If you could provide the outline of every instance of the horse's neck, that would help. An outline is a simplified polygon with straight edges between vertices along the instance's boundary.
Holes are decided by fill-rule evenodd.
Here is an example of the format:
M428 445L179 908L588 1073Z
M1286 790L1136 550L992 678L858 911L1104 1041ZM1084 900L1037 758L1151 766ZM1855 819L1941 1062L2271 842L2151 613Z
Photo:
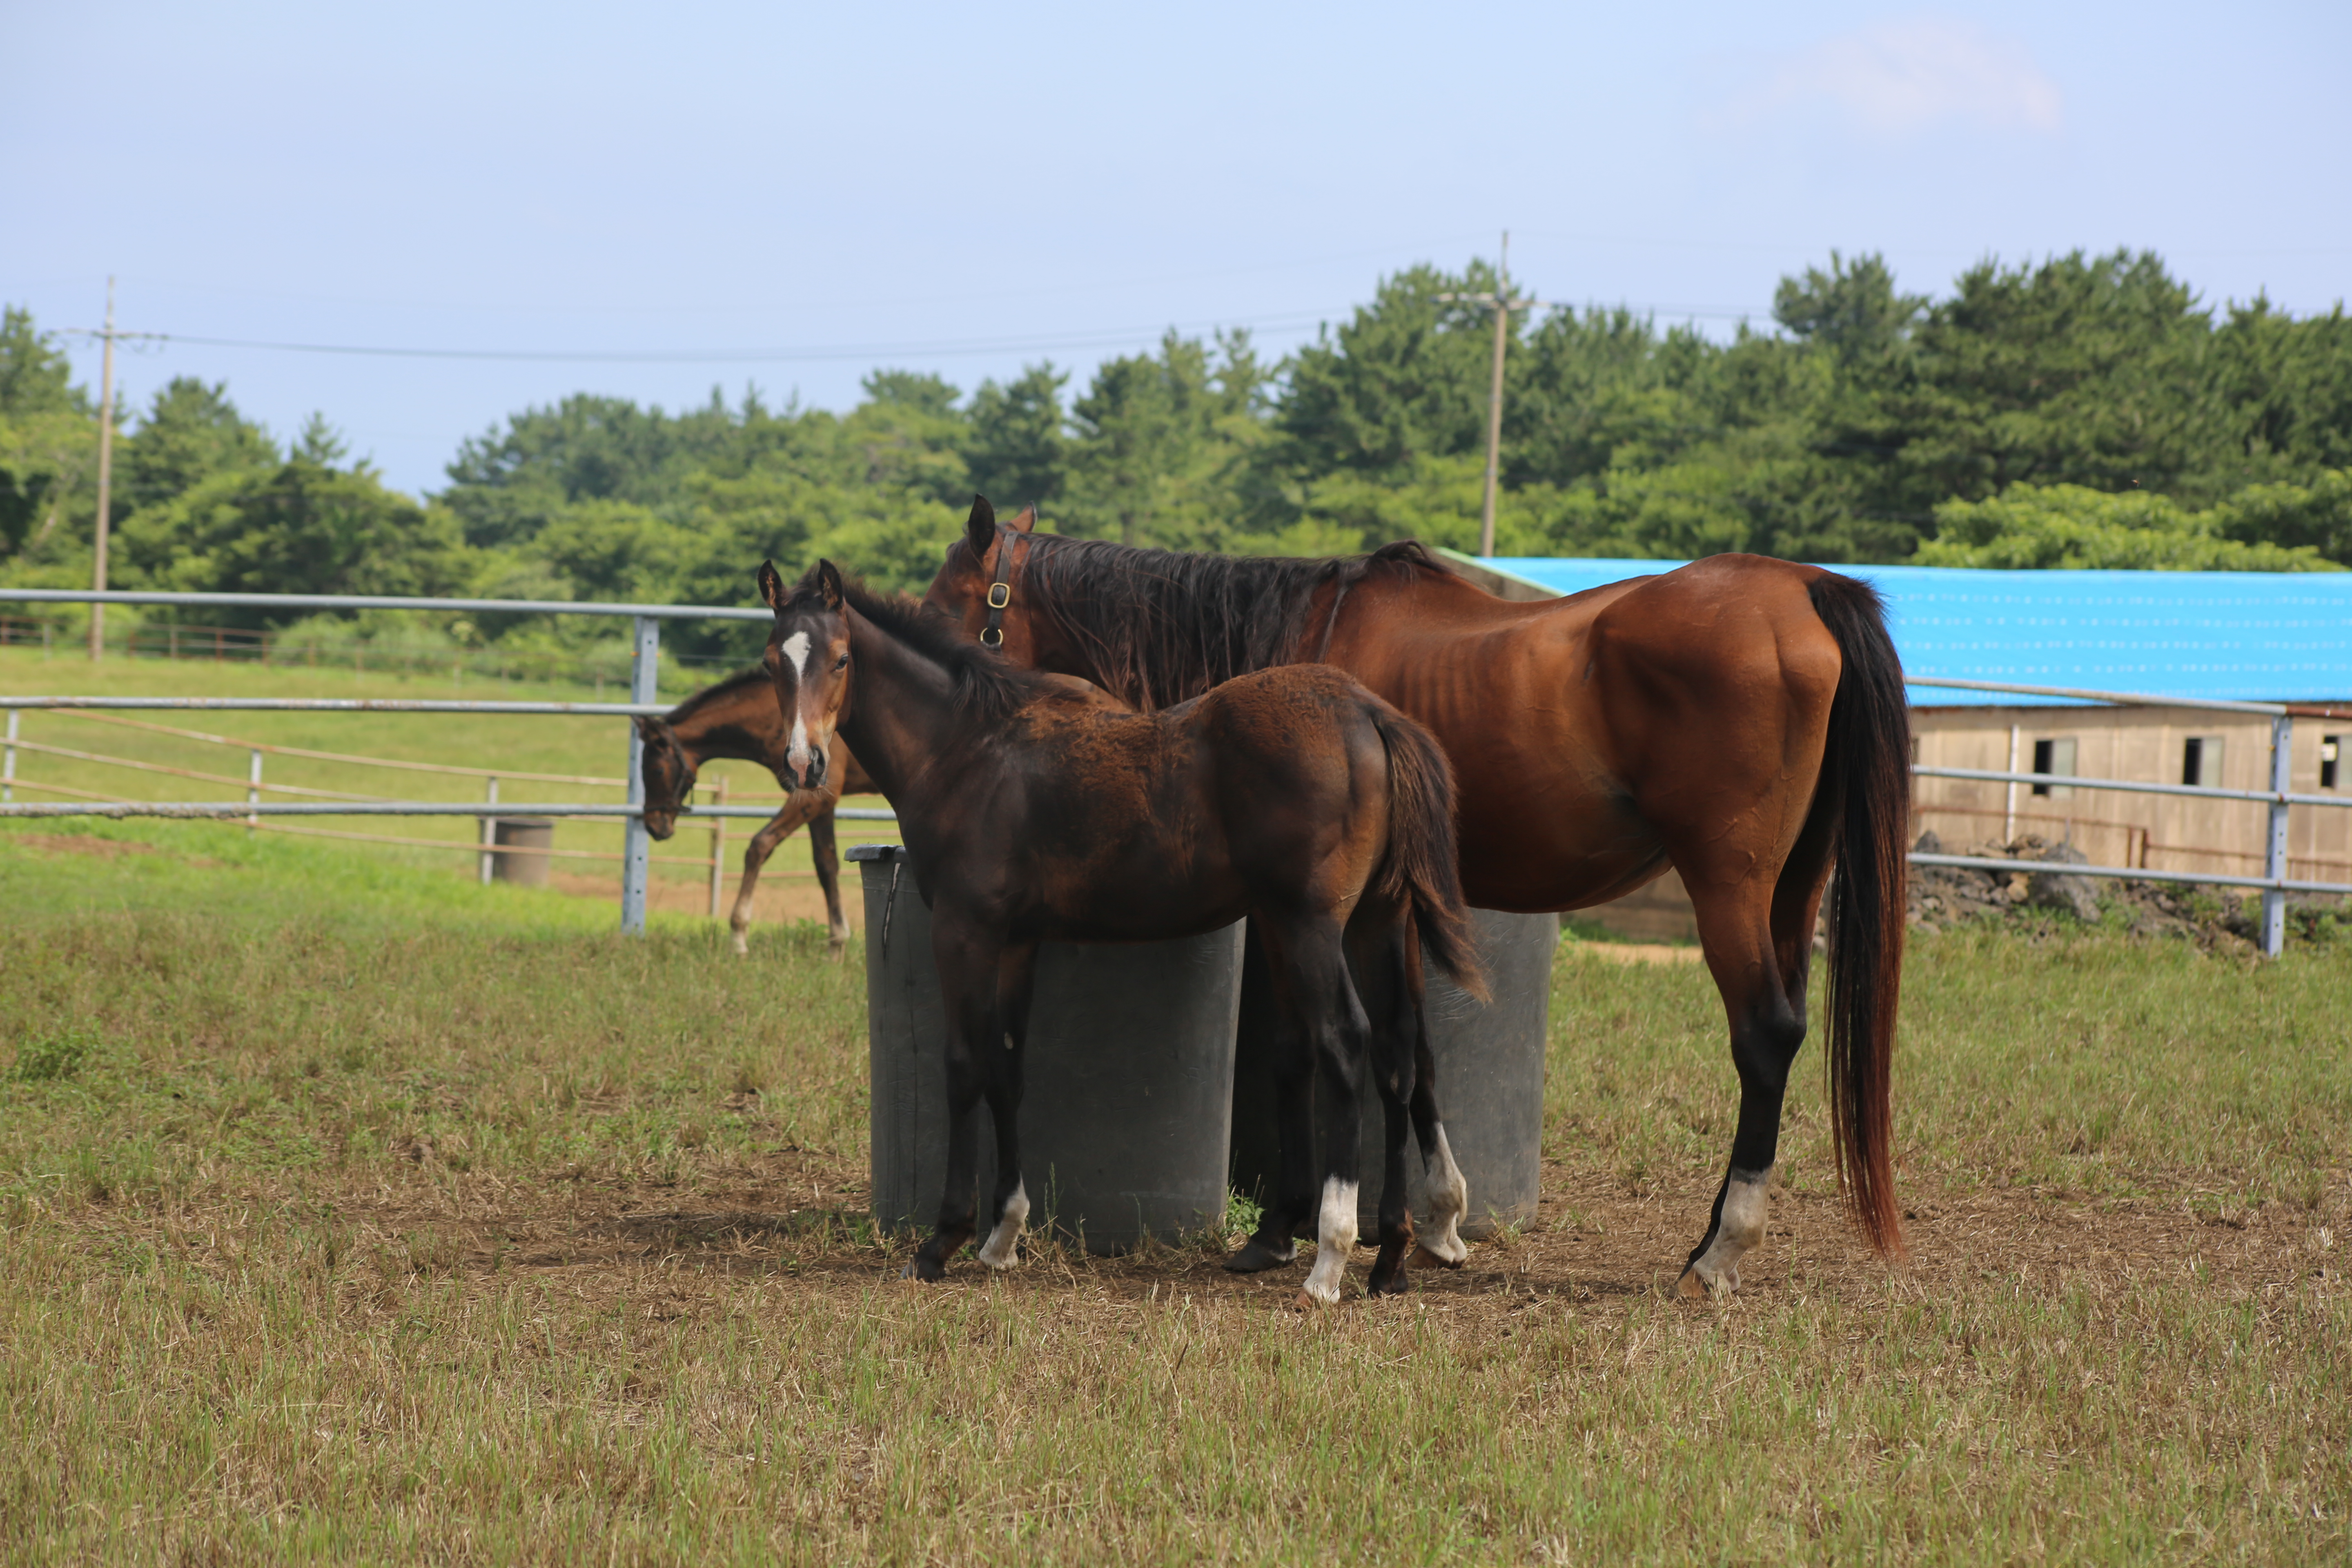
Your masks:
M951 674L853 612L849 618L855 687L849 706L836 731L885 795L904 810L904 797L922 784L929 763L953 746L971 721L957 709Z
M783 750L783 724L772 686L762 683L748 685L672 722L672 732L697 768L715 758L766 763Z

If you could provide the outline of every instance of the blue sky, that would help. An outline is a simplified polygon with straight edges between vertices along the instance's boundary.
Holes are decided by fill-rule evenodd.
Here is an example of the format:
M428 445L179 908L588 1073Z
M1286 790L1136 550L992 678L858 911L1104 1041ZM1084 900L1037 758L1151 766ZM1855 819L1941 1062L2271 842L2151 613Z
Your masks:
M1727 332L1743 310L1763 324L1777 278L1840 249L1885 251L1906 288L1939 292L1972 259L2123 246L2155 247L2212 301L2267 292L2298 312L2332 308L2352 267L2351 6L2124 5L1489 6L1477 14L1382 5L973 6L47 5L7 0L0 23L12 88L0 101L0 295L52 328L96 326L112 271L123 329L268 342L551 353L759 356L695 363L388 359L166 343L118 362L132 405L175 373L215 378L282 437L320 409L404 489L434 489L459 442L521 407L586 389L677 406L755 382L772 397L845 408L877 363L937 370L966 388L1046 356L1078 374L1174 326L1249 325L1277 353L1368 297L1380 273L1424 258L1456 267L1511 228L1514 276L1546 301L1631 303Z

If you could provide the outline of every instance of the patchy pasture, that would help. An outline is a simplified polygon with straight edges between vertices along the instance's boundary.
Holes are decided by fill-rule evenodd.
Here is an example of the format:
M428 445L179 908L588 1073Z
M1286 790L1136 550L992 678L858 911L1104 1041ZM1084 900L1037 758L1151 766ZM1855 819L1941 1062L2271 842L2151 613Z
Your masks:
M2271 964L2057 922L2027 936L1971 928L1915 935L1897 1079L1898 1153L1914 1260L1892 1270L1869 1259L1837 1214L1814 1051L1803 1056L1768 1236L1732 1302L1681 1304L1662 1294L1704 1222L1736 1096L1712 989L1692 965L1622 963L1570 942L1556 966L1542 1212L1403 1300L1296 1313L1297 1269L1241 1280L1216 1268L1217 1237L1109 1260L1040 1249L1005 1279L966 1262L936 1289L895 1279L907 1248L864 1224L863 986L811 928L759 934L748 963L702 922L664 921L641 943L607 934L610 910L213 826L101 825L0 837L0 1559L28 1561L1123 1560L2313 1560L2352 1545L2352 1304L2342 1273L2352 1218L2351 950L2322 940Z

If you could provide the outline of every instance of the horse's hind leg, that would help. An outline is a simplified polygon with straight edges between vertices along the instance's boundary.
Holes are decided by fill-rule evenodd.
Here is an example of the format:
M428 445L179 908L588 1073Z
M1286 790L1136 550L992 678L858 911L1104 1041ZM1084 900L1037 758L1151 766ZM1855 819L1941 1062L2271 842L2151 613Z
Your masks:
M997 1005L998 946L992 937L974 931L947 910L935 912L933 944L943 1001L948 1148L941 1198L935 1228L905 1269L905 1276L931 1282L944 1278L947 1265L974 1236L976 1229L977 1110L997 1065L982 1055L992 1048L1001 1055L1002 1025Z
M829 805L811 816L808 825L813 866L825 901L828 920L828 944L832 956L839 958L845 952L850 929L845 917L839 882L834 806Z
M1267 952L1277 995L1296 1018L1297 1032L1306 1045L1305 1060L1285 1064L1297 1081L1285 1084L1280 1218L1285 1228L1310 1212L1316 1216L1318 1252L1303 1289L1303 1302L1328 1306L1339 1302L1349 1254L1357 1242L1360 1152L1360 1092L1370 1026L1346 963L1344 934L1336 920L1313 915L1290 921L1268 920ZM1319 1071L1320 1114L1315 1106Z
M1412 1256L1413 1263L1458 1270L1467 1259L1469 1248L1459 1234L1459 1224L1470 1212L1467 1181L1454 1155L1436 1104L1434 1066L1428 1043L1427 1017L1416 1004L1416 1086L1410 1108L1424 1167L1424 1185L1430 1201L1431 1223L1428 1233L1420 1238Z
M1031 1207L1020 1169L1018 1110L1024 1090L1025 1040L1036 955L1034 944L1004 949L998 966L996 1026L1003 1038L982 1041L984 1091L992 1118L999 1164L990 1212L995 1216L992 1230L977 1255L991 1268L1007 1269L1018 1264L1017 1248Z
M1367 1286L1371 1296L1402 1294L1409 1289L1405 1259L1414 1238L1404 1146L1411 1129L1409 1104L1422 1089L1418 1079L1421 1025L1417 968L1411 928L1401 913L1364 908L1349 924L1349 950L1356 987L1370 1021L1370 1055L1372 1081L1382 1104L1384 1128L1381 1194L1378 1217L1379 1251Z
M1746 879L1690 883L1706 960L1725 1003L1741 1092L1739 1111L1726 1175L1715 1200L1707 1230L1691 1253L1677 1286L1678 1293L1696 1298L1737 1289L1739 1262L1762 1238L1788 1078L1806 1031L1805 1005L1813 926L1828 869L1827 832L1818 824L1809 822L1773 887L1751 873Z
M1307 1217L1307 1194L1311 1193L1314 1076L1312 1057L1293 1000L1284 988L1286 979L1268 947L1269 979L1276 994L1275 1022L1272 1033L1271 1070L1276 1135L1276 1170L1256 1231L1223 1262L1227 1271L1252 1274L1291 1263L1297 1257L1296 1230ZM1251 940L1264 942L1263 921L1254 921Z
M1413 1008L1414 1077L1409 1106L1423 1164L1424 1183L1431 1211L1431 1226L1412 1251L1412 1264L1458 1269L1466 1260L1469 1251L1457 1228L1469 1211L1468 1184L1452 1152L1438 1107L1435 1068L1425 1010L1425 977L1421 963L1417 937L1408 929L1407 972Z

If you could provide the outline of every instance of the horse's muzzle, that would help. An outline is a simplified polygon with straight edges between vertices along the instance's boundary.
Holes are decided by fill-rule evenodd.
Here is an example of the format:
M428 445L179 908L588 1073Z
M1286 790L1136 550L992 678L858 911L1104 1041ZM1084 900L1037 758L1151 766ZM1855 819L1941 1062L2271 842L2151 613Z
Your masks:
M643 817L643 824L649 837L656 841L667 841L673 836L676 825L675 813L646 811Z

